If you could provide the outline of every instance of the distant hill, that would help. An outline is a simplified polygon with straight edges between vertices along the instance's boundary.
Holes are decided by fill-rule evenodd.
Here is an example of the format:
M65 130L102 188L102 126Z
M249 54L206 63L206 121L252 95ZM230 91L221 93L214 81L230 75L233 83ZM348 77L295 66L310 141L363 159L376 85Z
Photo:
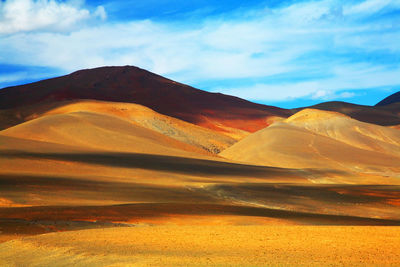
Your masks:
M117 117L98 113L85 111L62 114L49 115L38 118L1 131L1 136L6 136L28 140L43 141L55 144L67 145L67 146L108 151L170 155L179 156L194 156L203 153L199 148L180 142L169 137Z
M34 118L43 113L60 106L64 103L79 100L98 100L102 101L131 103L143 105L159 113L219 132L237 140L268 126L274 121L286 118L301 110L308 108L338 112L360 121L385 126L400 125L400 91L384 99L375 106L367 106L335 101L322 103L312 106L293 109L289 110L271 106L254 103L232 96L200 90L171 80L145 70L131 66L122 66L120 67L102 67L77 71L71 74L24 85L9 87L0 90L0 129L5 129Z
M74 100L85 99L142 104L162 114L170 116L198 125L225 133L240 138L250 132L254 132L269 125L269 119L276 117L288 117L293 113L289 110L253 103L239 98L218 93L212 93L200 90L171 80L139 68L130 66L121 67L104 67L77 71L68 75L19 86L5 88L0 90L0 110L12 109L34 105L54 103L67 100Z
M400 102L400 91L398 92L397 92L387 97L375 105L378 106L382 106L391 104Z
M332 111L344 114L354 119L364 122L385 126L389 126L396 125L400 124L400 118L399 114L400 108L400 102L387 105L383 106L373 106L359 105L345 102L335 101L326 102L311 106L308 107L292 109L294 113L304 109L309 108L327 111Z
M75 120L74 127L79 129L76 135L77 140L83 128L90 128L93 124L86 124L86 126L78 126L82 122L76 118L88 118L88 121L94 121L87 116L81 114L92 114L109 121L112 116L115 122L109 124L108 128L111 130L117 129L116 125L121 125L121 119L130 124L132 129L135 126L140 126L185 143L216 154L237 141L233 138L206 128L202 127L168 116L158 113L149 108L137 104L94 100L75 100L69 101L57 102L58 106L51 108L47 106L41 106L45 112L39 110L34 106L29 106L34 110L26 111L27 114L37 112L23 123L7 129L2 133L8 132L12 129L17 129L24 125L37 125L40 127L35 130L31 129L31 132L43 132L44 128L51 132L55 127L59 132L63 132L64 138L56 138L51 142L64 142L68 131L70 132L72 125L67 121L71 121L71 115ZM20 136L29 139L35 138L33 133ZM47 119L53 116L58 115L59 120L51 119ZM47 121L52 123L46 124L38 123L38 121ZM137 131L130 132L135 136ZM91 130L96 130L93 126ZM102 129L97 126L97 130ZM44 135L49 133L40 133ZM65 132L66 128L70 128Z
M357 172L384 172L400 170L400 132L396 129L360 122L339 113L312 109L305 109L281 122L276 123L269 127L250 135L223 151L220 155L230 159L252 164L289 168L322 168L341 169Z

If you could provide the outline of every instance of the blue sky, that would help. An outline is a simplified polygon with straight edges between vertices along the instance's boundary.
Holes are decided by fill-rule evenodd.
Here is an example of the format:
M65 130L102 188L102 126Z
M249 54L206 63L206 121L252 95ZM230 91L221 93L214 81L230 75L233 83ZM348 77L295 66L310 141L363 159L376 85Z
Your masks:
M60 1L38 0L0 0L0 88L67 74L79 69L110 65L134 65L201 89L235 95L252 101L284 107L297 107L335 100L372 105L392 93L400 90L400 0L377 0L339 1L335 0L303 1L207 0L127 0L123 1L105 0L76 0Z

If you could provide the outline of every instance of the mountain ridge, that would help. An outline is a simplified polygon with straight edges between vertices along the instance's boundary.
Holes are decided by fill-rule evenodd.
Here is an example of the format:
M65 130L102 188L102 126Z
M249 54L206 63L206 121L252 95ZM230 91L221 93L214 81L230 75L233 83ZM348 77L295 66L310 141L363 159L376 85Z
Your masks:
M400 102L400 91L397 92L385 98L376 104L375 106L384 106L399 102Z
M0 110L9 109L29 105L69 100L86 99L140 104L150 108L157 112L208 128L223 132L229 132L229 128L235 128L250 132L254 132L268 125L268 117L288 117L293 112L281 108L254 103L239 98L218 93L211 93L186 85L171 80L139 68L130 66L121 67L102 67L77 71L67 75L24 85L9 87L0 90Z
M385 126L394 126L400 124L400 103L392 100L398 93L389 96L374 106L360 105L338 101L325 102L310 106L291 109L287 109L251 102L234 96L204 91L172 80L162 76L134 66L107 66L96 68L79 70L63 76L43 80L36 82L0 89L0 117L2 121L0 129L5 129L35 117L37 112L45 112L65 102L79 100L90 100L129 103L142 105L162 114L188 122L226 135L238 140L252 133L269 126L275 121L285 119L299 111L309 108L338 112L360 121Z

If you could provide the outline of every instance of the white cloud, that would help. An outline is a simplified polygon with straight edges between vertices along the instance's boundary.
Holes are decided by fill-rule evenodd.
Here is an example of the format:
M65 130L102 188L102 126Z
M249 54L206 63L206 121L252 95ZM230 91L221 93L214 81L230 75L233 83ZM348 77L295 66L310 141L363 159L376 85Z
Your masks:
M361 14L372 14L378 12L387 7L399 7L400 5L400 1L398 0L369 0L353 5L349 5L345 6L344 10L344 14L346 15Z
M53 71L47 70L31 70L27 69L29 70L19 70L15 72L11 73L0 73L0 88L4 86L8 86L13 83L18 81L25 80L33 80L42 78L47 76L48 77L54 73L54 69Z
M343 92L339 94L339 97L344 98L351 98L355 96L356 94L353 92Z
M107 17L107 15L104 7L103 6L99 6L95 9L97 10L95 11L94 15L99 17L103 20L105 20Z
M337 67L334 71L335 75L330 78L320 79L316 79L312 81L302 82L297 82L273 84L258 84L249 87L225 88L218 88L213 91L228 94L232 94L244 98L252 100L273 101L281 101L307 97L312 99L331 100L337 98L351 98L355 93L343 91L346 90L354 90L369 89L378 87L395 86L400 84L400 67L395 69L388 70L382 67L356 64L343 67Z
M368 53L368 57L373 56L376 50L394 53L394 59L399 57L400 29L393 23L365 20L359 24L359 16L369 16L371 9L377 12L385 8L392 8L398 4L398 0L384 0L381 5L378 1L370 0L355 4L332 0L302 2L277 9L266 9L230 19L218 18L206 19L192 27L178 27L174 24L155 22L149 20L125 22L102 22L97 25L88 24L76 29L73 25L94 16L105 20L107 15L103 7L99 7L92 13L82 7L80 1L62 3L45 0L8 0L0 5L0 31L21 32L2 36L0 44L0 62L15 64L62 68L67 72L79 69L108 65L135 65L174 79L191 84L211 79L221 80L228 79L248 79L248 85L226 88L221 85L211 89L254 100L275 101L303 97L328 98L342 93L342 97L350 96L341 92L348 89L388 86L400 84L400 65L393 62L387 66L381 62L363 62L364 58L353 58L353 53ZM282 75L286 77L288 73L295 73L299 77L318 77L307 81L300 82L284 78L278 82L271 83L253 82L252 79L256 79ZM5 13L5 5L20 3L19 12ZM70 28L69 33L48 31L50 29ZM68 14L69 23L62 20ZM24 21L20 23L14 22L18 19ZM26 15L16 17L17 13ZM339 53L329 58L332 53ZM61 26L65 23L69 26ZM10 16L4 14L15 14Z
M7 0L4 2L0 2L0 34L10 34L19 32L36 31L41 30L61 32L72 30L78 23L88 19L92 16L87 9L81 8L81 1L59 2L52 0ZM99 6L94 14L102 19L106 19L106 13L103 7Z
M220 92L237 96L243 98L251 100L261 100L278 101L289 100L311 95L319 90L319 84L316 82L301 82L297 83L291 83L269 84L257 84L253 86L249 87L227 88L218 88L213 91Z
M22 72L16 72L18 73L6 74L0 75L0 84L10 82L16 81L24 79L26 79L26 73Z

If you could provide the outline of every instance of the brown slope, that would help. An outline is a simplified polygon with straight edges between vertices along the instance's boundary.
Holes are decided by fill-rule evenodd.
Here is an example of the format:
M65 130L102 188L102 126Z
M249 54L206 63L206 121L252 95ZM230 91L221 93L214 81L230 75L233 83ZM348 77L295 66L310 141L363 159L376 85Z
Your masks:
M137 67L127 66L123 67L105 67L78 71L68 75L25 85L5 88L0 91L0 109L12 109L23 106L46 102L50 103L67 100L90 99L119 102L137 103L148 107L160 113L202 126L228 133L237 134L237 129L247 132L254 132L268 125L268 120L271 116L288 117L291 111L274 107L257 104L236 97L215 93L210 93L170 80Z
M400 103L394 103L389 105L381 106L373 106L359 105L345 102L335 101L321 103L308 107L299 108L291 110L294 112L297 112L306 108L316 109L321 110L338 112L360 121L385 126L389 126L393 125L400 124Z

